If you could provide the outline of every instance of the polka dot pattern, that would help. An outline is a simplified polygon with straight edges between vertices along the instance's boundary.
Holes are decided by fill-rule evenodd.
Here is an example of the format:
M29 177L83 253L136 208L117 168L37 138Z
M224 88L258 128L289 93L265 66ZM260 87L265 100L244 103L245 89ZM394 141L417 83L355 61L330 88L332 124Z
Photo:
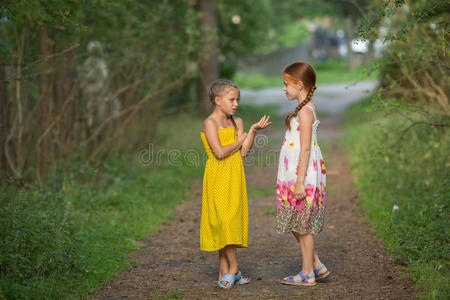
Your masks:
M202 131L201 136L208 158L205 167L203 182L202 213L200 228L200 249L204 251L216 251L232 244L241 247L247 247L248 243L248 205L245 175L242 159L240 152L238 151L224 159L219 160L214 155L209 145L203 132ZM234 132L234 128L223 128L218 130L220 142L224 146L234 143L236 139Z

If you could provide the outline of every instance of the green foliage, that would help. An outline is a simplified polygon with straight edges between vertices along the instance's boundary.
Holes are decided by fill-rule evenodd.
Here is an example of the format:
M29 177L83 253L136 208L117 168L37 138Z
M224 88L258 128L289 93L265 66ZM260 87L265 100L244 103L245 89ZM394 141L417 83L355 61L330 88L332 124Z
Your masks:
M308 29L306 23L301 21L297 21L285 25L285 27L281 29L278 39L281 46L286 47L291 47L296 45L302 42L306 42L310 38Z
M9 102L9 145L26 145L26 150L13 146L9 150L11 168L17 177L27 174L36 174L37 161L47 161L41 169L64 162L71 162L78 155L90 160L99 160L113 152L125 152L138 145L143 139L149 140L153 137L162 106L173 92L192 76L199 46L200 31L197 24L198 13L190 2L182 0L166 1L105 1L97 0L45 1L32 0L28 1L7 1L0 10L1 28L0 39L2 67L6 68ZM120 115L110 119L110 106L104 116L100 117L99 103L116 98L120 101ZM48 138L40 144L49 144L42 153L38 153L36 144L46 131ZM87 45L95 40L100 45L95 52L89 53ZM93 124L86 124L90 116L94 120ZM97 109L87 109L89 103ZM32 178L23 178L26 182L36 178ZM47 95L42 95L48 88Z
M446 21L449 15L450 4L446 1L438 0L427 1L421 0L408 1L407 6L403 0L393 1L391 0L376 4L358 28L358 35L363 38L372 39L378 38L382 40L385 46L384 57L373 66L380 71L382 87L379 91L379 104L396 107L398 101L415 104L407 107L431 126L449 126L448 119L450 112L448 97L448 68L444 67L448 64L447 52L448 42L448 25ZM394 102L388 101L393 98L398 100Z
M40 191L37 187L17 188L10 186L2 186L0 221L1 251L1 291L8 298L21 298L58 299L85 294L92 291L118 271L130 265L124 254L128 251L137 249L137 241L145 239L149 233L153 233L166 218L170 216L172 207L186 196L191 187L192 180L201 176L200 167L159 167L157 172L153 172L141 166L136 165L130 166L128 161L111 160L97 170L81 165L79 172L63 174L64 180L54 188L47 186L46 190Z
M346 125L347 133L343 140L344 144L352 154L351 160L363 208L372 221L377 232L398 260L407 264L411 277L425 293L426 298L435 299L446 298L450 295L449 284L449 246L450 222L449 218L450 192L448 187L449 169L448 154L450 150L448 142L448 130L440 128L434 128L421 124L411 127L410 121L404 118L399 118L395 112L383 110L376 106L370 111L372 98L351 107L349 117L351 121Z
M258 0L258 5L252 0L221 0L217 1L218 13L218 31L217 35L220 53L219 58L221 62L222 76L229 77L233 76L237 65L242 57L248 56L257 53L266 53L274 50L280 47L285 47L294 45L301 41L307 40L309 35L303 19L314 16L335 12L325 1L303 0L291 0L287 1L269 0ZM236 22L236 17L240 20Z
M173 207L185 198L192 187L193 181L202 177L203 165L201 161L197 164L192 164L183 159L183 154L190 149L201 150L201 143L198 135L201 119L185 116L175 124L172 118L161 121L164 126L157 134L158 140L155 150L166 149L158 166L155 151L152 164L142 164L133 157L110 157L98 169L84 163L74 164L71 168L57 172L58 176L48 181L42 190L32 184L22 187L2 182L0 197L1 210L0 215L0 294L11 299L55 299L78 298L93 291L119 271L133 264L125 256L126 252L138 249L141 240L145 240L149 234L156 232L162 222L171 216ZM170 163L167 153L169 149L178 149L182 154L176 164ZM190 139L182 139L188 134ZM179 128L187 129L180 133Z

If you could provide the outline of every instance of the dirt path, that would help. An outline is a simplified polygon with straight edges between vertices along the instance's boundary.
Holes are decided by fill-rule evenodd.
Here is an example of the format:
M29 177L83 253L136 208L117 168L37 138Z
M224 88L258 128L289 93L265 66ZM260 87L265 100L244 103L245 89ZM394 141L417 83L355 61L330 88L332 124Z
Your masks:
M133 259L140 260L140 264L128 271L122 273L91 296L92 299L151 299L169 297L177 293L185 299L267 299L415 299L417 295L412 284L407 278L403 267L395 264L375 237L370 225L362 215L358 202L358 196L351 175L345 152L337 145L336 138L343 133L337 128L340 121L338 115L322 119L319 129L319 138L328 145L329 151L326 160L328 174L327 181L327 207L325 229L316 239L316 245L322 260L332 272L331 276L314 287L296 287L281 285L278 281L284 276L294 274L300 270L300 257L299 246L290 234L278 234L274 231L275 217L272 212L275 205L276 166L260 167L246 167L248 189L274 187L273 195L249 199L249 248L238 250L241 271L253 280L250 284L227 290L219 289L216 284L218 267L217 253L200 252L199 247L199 225L201 206L201 182L193 188L192 199L181 204L176 209L176 218L163 226L158 233L150 237L144 249L132 255ZM272 128L266 132L270 138L281 141L283 133ZM280 145L276 143L269 148L277 149Z

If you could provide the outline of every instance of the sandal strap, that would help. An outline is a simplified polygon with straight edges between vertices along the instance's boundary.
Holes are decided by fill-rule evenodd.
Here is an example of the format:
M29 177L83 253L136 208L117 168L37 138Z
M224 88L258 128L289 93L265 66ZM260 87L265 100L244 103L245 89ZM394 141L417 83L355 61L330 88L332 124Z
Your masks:
M229 273L225 274L224 274L220 281L222 282L223 281L227 282L231 285L235 280L235 276L231 274L227 274Z
M244 275L239 271L235 274L235 284L239 284L241 285L246 284L250 282L250 279L244 279Z
M294 279L295 275L292 275L285 278L284 281L291 283L297 282L300 281L305 283L309 283L308 279L312 278L316 277L315 276L314 272L313 272L309 274L305 274L301 271L300 270L299 275L300 279Z
M305 274L301 271L299 274L300 278L302 282L308 283L308 279L315 277L315 276L314 272L313 272L309 274Z
M314 268L314 272L315 276L318 276L319 274L318 272L323 268L326 266L322 263L315 269Z
M235 275L235 280L239 280L242 276L242 275L241 271L238 271Z

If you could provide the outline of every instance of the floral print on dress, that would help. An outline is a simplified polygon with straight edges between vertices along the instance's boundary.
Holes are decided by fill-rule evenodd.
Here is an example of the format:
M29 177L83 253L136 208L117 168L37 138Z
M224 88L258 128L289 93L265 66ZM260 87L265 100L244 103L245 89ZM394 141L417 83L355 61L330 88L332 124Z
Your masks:
M323 182L320 183L321 187L322 202L322 206L325 206L326 198L326 187L323 183Z
M321 172L322 174L326 174L326 170L325 165L323 160L322 159L320 160L321 166Z
M314 196L314 186L312 184L308 184L305 188L306 198L307 205L312 208Z
M314 122L312 128L310 157L306 167L305 178L304 183L306 195L305 199L297 200L295 197L295 191L297 179L300 171L299 166L300 142L300 126L295 118L291 118L291 126L292 130L286 130L285 137L282 143L278 170L277 183L277 194L276 205L277 209L276 224L276 228L278 232L297 232L301 234L316 234L322 231L324 222L326 198L326 172L324 160L317 140L317 130L319 121Z

